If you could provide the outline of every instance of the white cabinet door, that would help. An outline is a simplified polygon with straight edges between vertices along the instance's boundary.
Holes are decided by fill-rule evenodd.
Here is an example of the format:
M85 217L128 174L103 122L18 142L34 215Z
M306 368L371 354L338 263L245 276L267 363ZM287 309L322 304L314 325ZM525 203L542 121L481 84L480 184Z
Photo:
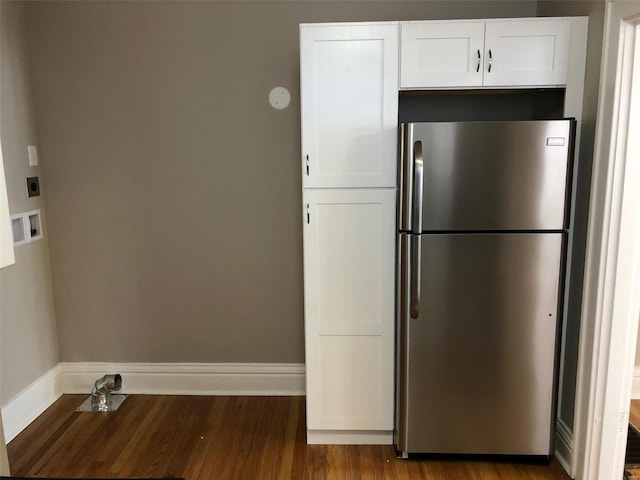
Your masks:
M473 87L482 85L482 57L484 48L485 21L463 22L436 21L436 22L415 22L401 24L401 74L400 87L404 89L440 87Z
M396 181L398 82L398 23L378 25L300 25L301 70L302 160L303 188L326 187L392 187Z
M395 189L346 189L342 190L304 190L304 266L307 405L307 426L309 430L393 431L394 301Z
M570 22L566 19L528 19L517 21L498 21L486 23L485 40L485 61L484 86L537 86L566 84L567 76L570 30Z

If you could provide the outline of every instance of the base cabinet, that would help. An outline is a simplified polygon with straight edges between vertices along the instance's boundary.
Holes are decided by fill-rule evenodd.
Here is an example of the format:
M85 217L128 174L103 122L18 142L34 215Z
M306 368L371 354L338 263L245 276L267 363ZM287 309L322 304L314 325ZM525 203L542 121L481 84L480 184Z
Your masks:
M304 244L305 316L307 403L307 425L310 443L351 443L350 438L357 443L390 443L393 428L394 356L394 289L395 189L368 189L318 190L304 190L305 209L303 234ZM380 441L387 434L389 442ZM357 432L367 432L358 438Z

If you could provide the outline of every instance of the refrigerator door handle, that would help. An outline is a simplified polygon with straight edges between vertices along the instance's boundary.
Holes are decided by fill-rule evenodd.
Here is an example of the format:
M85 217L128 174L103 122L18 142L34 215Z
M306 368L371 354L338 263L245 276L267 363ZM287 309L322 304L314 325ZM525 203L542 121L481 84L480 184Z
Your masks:
M423 178L423 166L424 166L422 145L422 141L416 141L413 146L414 166L413 200L412 211L413 217L412 221L413 233L410 238L410 314L412 319L417 319L419 315L420 304L421 246L422 216L423 194L424 179Z
M400 201L399 230L404 231L411 230L412 210L412 192L413 160L412 156L413 152L411 146L413 142L412 139L413 125L402 123L400 129L401 134L400 151L400 173L399 177Z
M412 212L413 216L412 223L412 231L416 234L420 234L422 230L422 215L423 193L424 180L423 177L423 158L422 141L416 141L413 146L414 160L414 172L413 199Z
M410 235L410 314L412 319L417 319L419 315L420 305L420 293L421 289L420 285L421 271L421 246L422 240L420 235Z

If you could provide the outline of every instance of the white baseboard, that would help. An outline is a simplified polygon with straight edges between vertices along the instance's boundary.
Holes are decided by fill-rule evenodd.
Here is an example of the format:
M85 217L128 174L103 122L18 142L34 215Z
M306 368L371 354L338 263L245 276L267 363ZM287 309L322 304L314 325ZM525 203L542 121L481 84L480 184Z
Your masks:
M122 375L122 393L188 395L263 395L288 396L305 394L305 368L303 364L240 363L218 364L190 363L61 363L60 388L63 393L89 393L96 379L107 373L118 373Z
M632 388L631 397L633 399L640 399L640 366L636 366L634 369L632 384Z
M121 392L129 394L208 395L231 395L282 396L305 395L305 364L237 363L227 364L179 363L113 363L76 362L59 364L31 384L2 407L2 414L5 438L8 443L63 394L90 394L95 381L107 373L120 373L123 381Z
M566 424L560 419L558 419L556 427L556 432L555 457L572 479L575 472L572 471L573 455L573 436L572 432Z
M58 377L61 371L60 365L57 365L20 392L1 408L2 413L5 441L9 442L14 438L52 404L63 394L58 387Z

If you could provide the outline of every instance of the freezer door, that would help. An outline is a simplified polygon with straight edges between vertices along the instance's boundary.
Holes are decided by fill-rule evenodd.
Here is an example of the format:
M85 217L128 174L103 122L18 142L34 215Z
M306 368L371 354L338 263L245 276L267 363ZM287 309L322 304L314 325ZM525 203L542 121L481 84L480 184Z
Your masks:
M551 121L425 123L404 124L401 129L403 144L399 176L401 180L401 206L400 229L413 232L426 231L523 230L561 230L568 225L566 202L568 194L568 177L573 125L573 120L551 120ZM421 208L421 230L416 220Z
M398 385L398 450L408 453L551 455L555 399L555 379L559 284L562 253L563 233L542 234L482 234L400 235L400 305ZM418 251L421 255L419 278L419 299L415 298L411 261Z

